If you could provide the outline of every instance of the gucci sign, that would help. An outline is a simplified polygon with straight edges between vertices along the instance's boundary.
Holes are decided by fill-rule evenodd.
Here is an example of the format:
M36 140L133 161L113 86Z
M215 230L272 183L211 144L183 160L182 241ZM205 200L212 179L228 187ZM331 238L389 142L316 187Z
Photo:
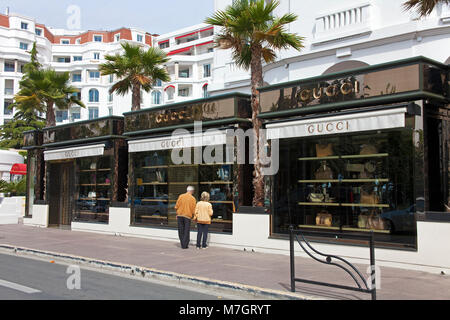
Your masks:
M349 121L340 121L336 122L330 122L314 124L311 124L306 127L307 132L310 134L325 134L338 133L350 130L350 126Z
M178 111L174 111L168 110L166 113L162 113L155 116L155 121L157 124L166 123L176 122L186 120L191 121L197 119L201 119L201 116L205 114L207 115L216 113L218 108L215 102L209 103L204 103L200 105L195 105L184 110Z
M73 158L77 158L78 156L78 151L76 150L72 150L68 151L65 151L64 153L64 157L67 159Z
M180 139L172 140L165 140L161 141L161 149L170 149L179 148L183 148L183 140L181 137Z
M304 89L300 91L297 95L297 99L303 102L308 102L312 100L320 99L325 96L330 98L335 97L341 94L344 96L350 95L350 94L359 92L359 82L357 81L352 82L348 81L344 81L339 84L333 84L323 88L323 86L311 89Z

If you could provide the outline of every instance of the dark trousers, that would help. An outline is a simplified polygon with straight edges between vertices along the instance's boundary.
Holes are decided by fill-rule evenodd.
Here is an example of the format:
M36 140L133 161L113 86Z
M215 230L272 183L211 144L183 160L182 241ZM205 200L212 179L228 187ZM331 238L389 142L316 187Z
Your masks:
M198 231L197 236L197 242L196 246L200 248L200 244L203 248L207 247L207 243L208 231L209 225L207 224L203 224L197 223L197 227Z
M184 249L188 248L190 240L190 226L191 220L185 217L179 216L177 217L178 225L178 231L181 247Z

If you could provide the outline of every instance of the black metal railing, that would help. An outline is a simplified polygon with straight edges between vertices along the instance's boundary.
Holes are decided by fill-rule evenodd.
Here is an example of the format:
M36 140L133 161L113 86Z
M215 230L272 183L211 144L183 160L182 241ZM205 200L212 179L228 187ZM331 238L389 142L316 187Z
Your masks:
M343 233L335 233L300 230L295 230L291 225L290 230L290 265L291 287L291 291L295 293L295 282L299 282L336 288L366 293L371 294L372 300L376 300L376 286L374 240L374 233L372 232L368 235L363 235ZM327 237L334 236L335 238L364 240L368 242L370 251L371 283L369 283L355 266L346 260L335 255L325 254L313 248L307 238L304 237L308 235L314 237ZM305 253L313 259L321 263L338 267L342 269L349 274L356 284L357 287L350 286L297 278L295 276L294 243L296 239ZM325 260L318 257L315 255L325 257Z

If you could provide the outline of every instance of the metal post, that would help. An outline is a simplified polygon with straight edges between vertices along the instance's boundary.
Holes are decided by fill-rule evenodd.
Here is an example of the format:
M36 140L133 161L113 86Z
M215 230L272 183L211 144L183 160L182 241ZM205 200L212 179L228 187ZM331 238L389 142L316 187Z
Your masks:
M372 281L371 286L371 290L372 300L376 300L376 284L375 265L375 259L374 240L374 233L375 232L371 231L370 240L370 257L371 273L371 277Z
M292 224L289 228L290 232L290 266L291 286L291 292L295 292L295 270L294 243L294 236L293 227Z

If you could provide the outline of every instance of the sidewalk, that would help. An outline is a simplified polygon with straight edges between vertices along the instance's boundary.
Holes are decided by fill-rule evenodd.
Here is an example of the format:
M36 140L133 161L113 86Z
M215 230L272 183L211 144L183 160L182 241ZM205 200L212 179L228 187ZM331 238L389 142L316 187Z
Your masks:
M284 255L254 253L216 247L211 247L206 250L197 250L192 244L188 250L181 250L179 243L175 242L97 234L56 229L42 229L18 225L0 225L0 245L6 245L60 253L149 268L212 279L289 292L290 284L289 256ZM377 299L450 299L450 275L440 275L394 268L381 267L381 289L377 290ZM296 257L296 276L309 279L353 286L353 280L342 270L335 267L321 264L308 258ZM370 299L370 295L330 288L297 283L297 293L328 299ZM368 267L364 265L357 265L363 275Z

